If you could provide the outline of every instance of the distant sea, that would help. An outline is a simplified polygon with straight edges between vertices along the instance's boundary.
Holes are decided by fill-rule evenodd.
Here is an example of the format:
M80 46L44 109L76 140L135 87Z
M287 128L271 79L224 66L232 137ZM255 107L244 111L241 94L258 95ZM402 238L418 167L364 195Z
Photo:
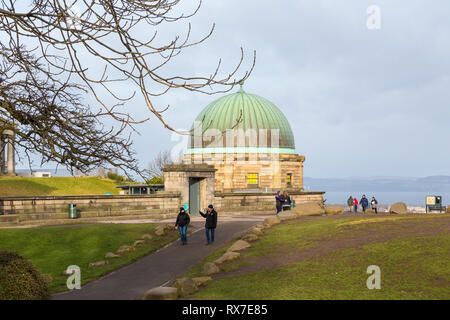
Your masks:
M447 206L450 205L450 192L434 192L430 193L424 192L417 192L413 191L407 192L378 192L362 191L348 192L334 191L330 191L325 193L324 198L327 204L333 204L346 205L348 199L350 195L360 200L364 193L370 202L371 199L374 195L380 205L386 205L388 206L396 202L403 202L411 206L420 206L425 207L425 199L427 195L436 195L442 196L443 205Z

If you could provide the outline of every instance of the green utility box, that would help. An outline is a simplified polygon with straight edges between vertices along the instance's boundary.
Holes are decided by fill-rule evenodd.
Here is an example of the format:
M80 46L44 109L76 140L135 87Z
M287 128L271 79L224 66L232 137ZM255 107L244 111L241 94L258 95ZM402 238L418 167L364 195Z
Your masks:
M76 208L76 204L72 203L69 203L68 208L68 215L69 219L74 219L78 218L77 210Z

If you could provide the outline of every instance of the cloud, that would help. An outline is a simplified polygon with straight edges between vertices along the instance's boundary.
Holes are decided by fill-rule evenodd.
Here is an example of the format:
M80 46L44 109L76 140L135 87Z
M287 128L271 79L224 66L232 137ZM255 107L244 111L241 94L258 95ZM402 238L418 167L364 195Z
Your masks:
M309 176L328 177L392 175L421 176L450 173L450 146L448 130L450 116L449 105L450 44L448 38L450 23L446 15L450 8L450 2L443 0L430 1L380 0L375 3L364 0L306 0L302 1L232 0L205 1L199 12L192 20L193 36L198 37L205 34L215 21L216 27L213 36L200 46L190 48L163 69L166 74L206 75L212 72L219 58L223 61L222 75L228 73L238 60L242 45L247 55L245 67L250 65L253 50L257 50L257 65L251 77L245 84L245 90L263 96L277 105L288 117L294 130L297 152L306 155L305 171ZM209 103L220 96L211 96L179 90L172 90L166 95L153 99L158 106L171 105L164 118L176 128L189 128L198 113ZM160 151L174 145L170 135L146 109L142 101L137 97L128 109L139 118L151 117L151 121L139 127L140 136L135 136L135 146L141 163L145 164ZM377 4L381 10L381 30L367 30L367 6ZM164 26L162 37L170 38L175 31L185 30L186 25L182 23Z

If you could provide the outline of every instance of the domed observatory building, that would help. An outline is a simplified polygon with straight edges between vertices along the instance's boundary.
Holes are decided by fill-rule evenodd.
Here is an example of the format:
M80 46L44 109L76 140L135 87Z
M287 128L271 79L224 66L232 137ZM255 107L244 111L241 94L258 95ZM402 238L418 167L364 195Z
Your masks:
M192 126L187 150L183 158L183 164L166 166L164 178L166 191L179 191L183 200L189 207L191 214L197 213L199 208L204 208L212 202L220 210L245 214L275 211L274 196L277 190L287 191L295 202L321 201L323 192L304 192L303 187L303 165L305 157L297 154L292 129L287 119L279 108L263 97L245 92L242 85L239 91L222 97L214 101L204 108L196 118Z

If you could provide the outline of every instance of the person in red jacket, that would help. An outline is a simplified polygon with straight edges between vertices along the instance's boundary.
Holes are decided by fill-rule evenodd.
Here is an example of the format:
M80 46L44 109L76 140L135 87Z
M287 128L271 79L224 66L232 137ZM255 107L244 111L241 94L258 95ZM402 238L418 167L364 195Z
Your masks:
M352 200L354 200L354 212L357 212L358 205L358 201L356 197Z

